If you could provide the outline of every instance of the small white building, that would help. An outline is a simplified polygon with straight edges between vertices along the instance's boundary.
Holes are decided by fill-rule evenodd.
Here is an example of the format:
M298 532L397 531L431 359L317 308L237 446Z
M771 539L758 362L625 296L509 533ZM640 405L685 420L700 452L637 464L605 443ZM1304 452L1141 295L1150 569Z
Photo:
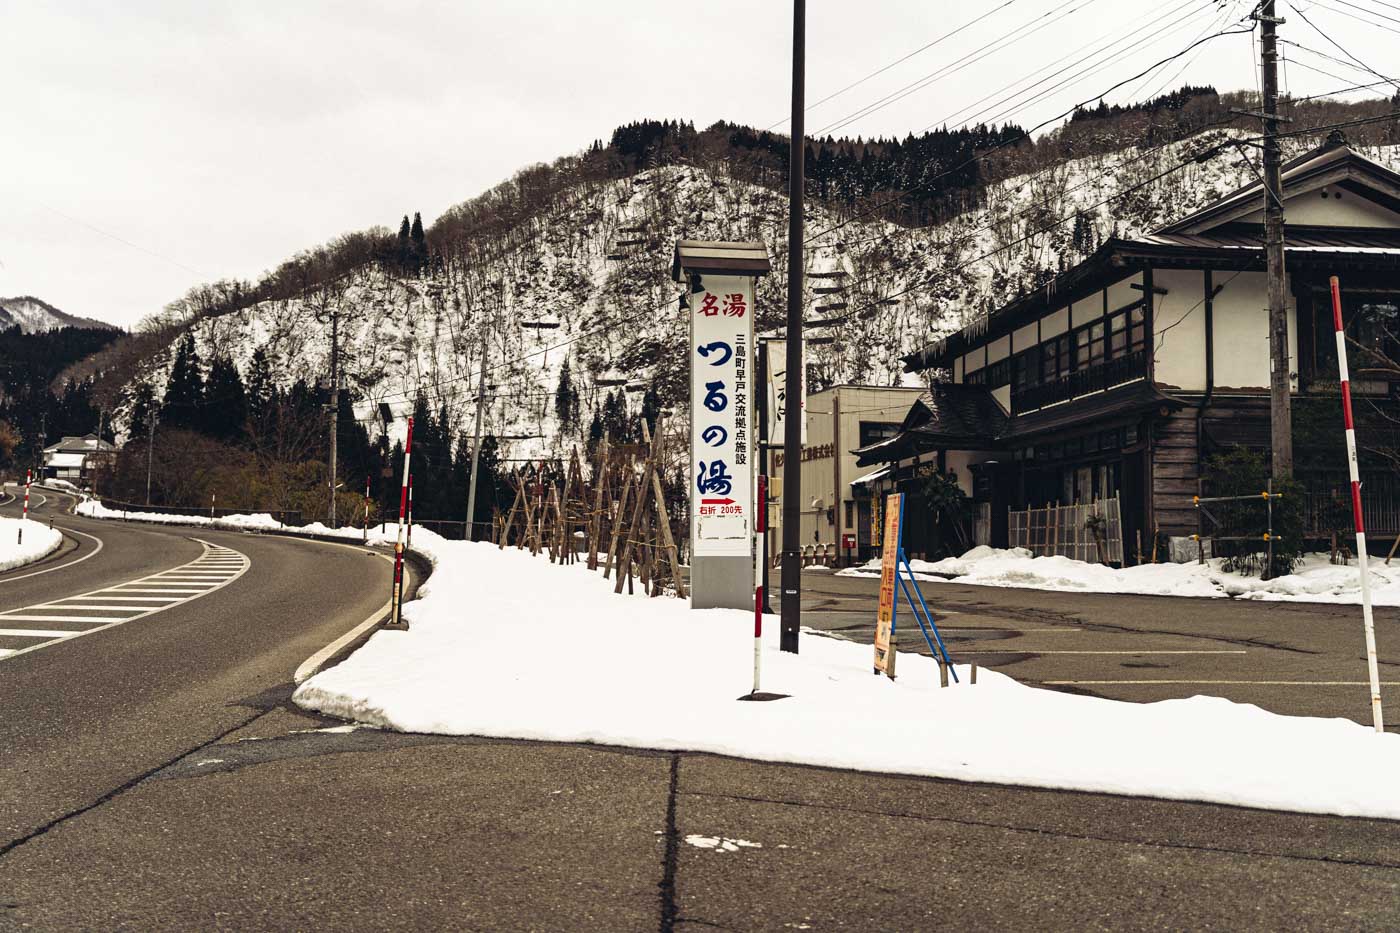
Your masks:
M95 433L82 436L64 436L59 442L44 449L42 475L49 479L60 479L79 484L87 481L93 467L117 450L116 446L99 438Z
M909 409L923 391L919 388L857 385L837 385L809 395L806 400L807 440L802 452L799 542L805 547L820 548L826 562L842 565L870 557L870 497L858 495L852 483L871 470L857 467L855 450L894 436ZM779 497L769 510L770 527L777 531L781 526L781 480L784 459L782 451L771 451L768 474L780 479L772 484ZM781 554L781 533L769 533L770 558Z

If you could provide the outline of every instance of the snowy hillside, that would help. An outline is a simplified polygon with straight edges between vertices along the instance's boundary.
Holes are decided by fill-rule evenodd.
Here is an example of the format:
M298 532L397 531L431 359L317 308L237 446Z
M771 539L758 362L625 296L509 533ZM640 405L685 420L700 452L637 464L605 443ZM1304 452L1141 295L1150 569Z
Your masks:
M0 298L0 329L7 329L18 325L23 333L38 333L69 327L113 330L114 326L97 320L75 316L60 310L37 298L28 295L12 298Z
M193 324L201 358L229 357L245 375L253 352L261 347L284 384L328 375L332 309L338 309L345 381L372 436L381 431L380 402L397 413L388 430L397 437L418 391L460 427L470 429L483 339L489 360L486 429L502 439L505 455L519 457L568 448L607 393L624 384L635 408L641 391L653 386L678 415L684 413L684 318L677 310L678 286L670 280L671 251L678 238L759 240L768 244L775 272L760 283L757 301L760 328L781 324L786 284L786 198L775 191L736 180L721 165L657 167L617 181L581 183L509 233L507 242L486 244L487 260L449 262L433 273L415 277L372 262L306 299L267 301ZM845 220L813 200L807 219L808 318L835 322L814 332L837 338L809 352L816 386L841 381L894 385L912 378L901 372L900 356L1082 259L1111 235L1134 236L1194 209L1254 178L1237 147L1197 164L1190 157L1230 138L1219 130L1156 149L1131 149L1065 163L990 187L982 206L939 226L910 230L858 214ZM562 435L554 416L554 391L565 359L581 398L581 426ZM160 394L174 355L170 347L147 360L140 377ZM1369 156L1400 167L1400 147L1368 150ZM1186 167L1153 179L1185 161Z

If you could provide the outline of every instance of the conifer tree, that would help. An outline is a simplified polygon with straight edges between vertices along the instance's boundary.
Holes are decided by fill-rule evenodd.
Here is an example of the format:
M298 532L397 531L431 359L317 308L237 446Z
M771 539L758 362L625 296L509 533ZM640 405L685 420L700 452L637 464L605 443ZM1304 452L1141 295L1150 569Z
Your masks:
M248 412L247 396L239 371L229 358L221 356L216 358L211 365L206 388L206 403L202 410L200 430L206 435L231 442L238 442L244 438Z
M410 235L412 260L415 271L422 271L426 264L427 254L425 235L420 214L415 211L410 230Z
M198 431L205 391L197 350L192 332L187 330L178 345L163 400L161 412L161 422L169 427Z

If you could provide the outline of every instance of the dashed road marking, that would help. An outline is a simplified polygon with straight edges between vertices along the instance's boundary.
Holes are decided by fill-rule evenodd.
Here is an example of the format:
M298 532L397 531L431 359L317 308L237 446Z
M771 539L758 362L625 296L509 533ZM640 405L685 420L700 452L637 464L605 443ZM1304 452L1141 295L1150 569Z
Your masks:
M85 624L91 627L69 631L20 627L0 629L0 638L45 638L41 643L17 649L0 648L0 659L6 659L152 615L208 594L232 582L248 570L251 561L240 552L195 538L206 549L200 557L182 566L98 590L0 613L0 626L10 622L37 622ZM160 581L185 573L195 574L192 578L168 582Z

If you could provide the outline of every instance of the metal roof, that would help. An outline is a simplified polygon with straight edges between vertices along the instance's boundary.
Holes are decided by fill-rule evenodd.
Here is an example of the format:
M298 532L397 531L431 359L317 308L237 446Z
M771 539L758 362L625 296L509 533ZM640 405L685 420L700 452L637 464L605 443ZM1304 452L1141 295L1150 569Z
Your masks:
M679 240L676 245L672 271L673 279L681 282L683 273L700 273L763 276L771 271L771 264L764 244L760 242L740 242Z

